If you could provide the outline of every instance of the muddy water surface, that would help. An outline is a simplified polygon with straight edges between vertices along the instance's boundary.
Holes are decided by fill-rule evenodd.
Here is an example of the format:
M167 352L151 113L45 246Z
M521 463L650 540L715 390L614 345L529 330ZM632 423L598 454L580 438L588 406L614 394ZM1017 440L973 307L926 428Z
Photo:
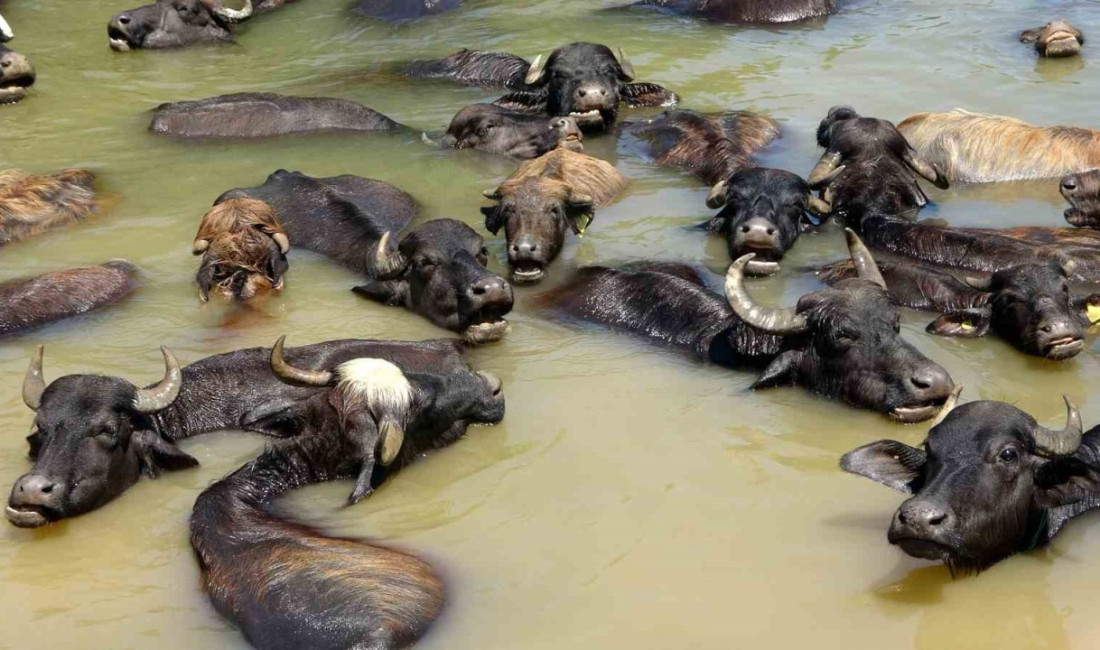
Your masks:
M351 336L419 339L447 335L416 316L366 303L348 291L356 278L311 253L294 252L286 292L249 312L199 304L191 281L196 265L188 251L199 217L222 190L255 184L279 167L320 175L351 173L387 180L412 193L423 206L420 218L457 217L480 229L480 191L500 181L515 164L475 154L433 151L415 137L321 136L235 144L180 143L147 134L148 110L160 103L249 90L356 99L420 130L439 130L461 106L495 96L485 91L406 82L387 73L397 61L447 54L464 45L512 51L528 57L575 39L626 47L641 78L680 91L685 106L703 110L754 109L780 119L786 135L763 155L764 162L806 175L818 157L811 132L830 105L849 102L866 114L898 120L916 111L964 108L1099 127L1100 48L1090 43L1079 60L1039 62L1014 34L1061 14L1100 39L1100 2L1083 0L855 0L827 23L780 29L737 30L644 12L598 11L617 2L581 0L468 0L463 10L416 24L395 27L351 16L347 0L305 0L243 26L238 44L169 52L111 53L104 23L136 0L85 2L8 1L3 11L40 76L31 98L0 110L0 164L42 172L83 165L96 171L110 207L90 222L0 250L0 280L125 256L143 269L145 285L129 302L108 311L0 343L0 481L4 489L28 467L24 440L33 419L18 397L21 375L34 344L47 344L47 376L90 370L148 383L161 375L158 345L169 344L185 362L288 335L292 344ZM431 558L450 584L450 608L421 647L430 649L519 648L917 648L1093 648L1100 644L1100 523L1094 515L1074 522L1048 550L1013 558L975 579L952 581L944 569L908 558L885 543L885 528L901 496L835 468L843 451L884 436L918 444L928 425L906 427L791 389L749 394L752 375L711 368L609 333L549 322L527 304L533 290L521 288L507 341L473 353L474 363L505 379L509 415L500 427L472 429L466 440L409 469L354 509L340 508L348 485L330 484L292 495L288 509L341 534L372 537ZM101 511L39 531L0 527L0 648L244 648L247 644L206 604L186 536L187 517L197 492L260 451L262 439L228 431L184 443L203 467L141 484ZM589 152L613 160L633 181L623 200L601 212L583 242L571 241L545 284L559 283L573 264L651 258L694 261L720 273L727 262L722 243L684 228L705 218L705 189L683 174L652 168L606 139L589 141ZM968 387L967 397L1010 400L1051 426L1062 421L1061 393L1073 395L1089 425L1100 423L1100 402L1089 389L1100 379L1095 343L1074 361L1058 365L1025 357L996 340L951 341L923 334L929 315L907 313L903 334ZM930 191L937 204L922 215L960 225L1059 225L1062 209L1055 182ZM761 301L789 304L819 283L797 269L840 256L843 238L835 231L800 241L781 277L752 285ZM503 269L504 246L493 240L496 268Z

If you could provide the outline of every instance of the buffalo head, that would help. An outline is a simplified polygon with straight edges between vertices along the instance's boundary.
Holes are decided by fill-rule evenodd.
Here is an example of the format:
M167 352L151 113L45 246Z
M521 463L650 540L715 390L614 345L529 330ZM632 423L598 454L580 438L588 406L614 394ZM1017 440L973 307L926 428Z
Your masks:
M114 499L136 482L142 474L153 478L164 470L175 470L196 466L198 462L156 431L151 416L169 407L178 395L182 384L180 365L170 351L163 349L166 367L164 379L155 387L140 389L124 379L92 375L73 375L60 378L47 386L43 380L42 359L43 348L39 346L27 372L23 388L23 402L36 413L33 432L27 438L34 467L14 483L5 514L15 526L31 528L91 511Z
M193 254L203 256L197 279L201 299L207 301L212 287L231 299L247 300L268 289L281 289L288 266L286 255L290 247L289 239L279 224L271 207L262 201L248 198L231 198L216 205L204 216L193 244Z
M241 10L233 10L224 6L222 0L158 0L152 4L125 11L114 16L108 24L109 46L115 51L126 51L140 48L155 49L179 47L201 42L224 41L232 38L232 25L250 18L253 12L252 0L245 0Z
M579 152L583 151L582 134L574 119L567 117L549 117L505 109L498 106L486 104L474 104L463 109L453 118L442 140L442 146L459 149L472 149L506 155L514 158L527 159L538 157L560 146Z
M27 57L0 44L0 104L13 103L20 101L26 96L30 87L34 84L36 77L34 68Z
M1020 42L1034 45L1035 49L1041 56L1054 58L1075 56L1079 54L1085 40L1082 31L1064 20L1055 20L1041 27L1027 30L1021 33Z
M1100 228L1100 169L1065 176L1061 179L1060 190L1064 198L1069 202L1071 207L1066 210L1064 214L1066 221L1076 227L1083 227Z

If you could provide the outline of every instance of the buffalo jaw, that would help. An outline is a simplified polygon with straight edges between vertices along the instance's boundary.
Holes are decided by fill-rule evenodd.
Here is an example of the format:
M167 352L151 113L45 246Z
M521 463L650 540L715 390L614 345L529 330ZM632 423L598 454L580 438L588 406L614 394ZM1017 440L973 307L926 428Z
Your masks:
M17 509L10 506L5 506L5 515L9 522L13 525L20 528L29 529L38 528L47 525L51 520L42 510L32 507Z
M889 413L890 418L902 424L913 424L926 421L932 419L941 411L947 399L946 397L919 404L894 407Z
M463 337L466 342L472 345L479 345L496 342L502 339L510 330L510 325L507 320L500 318L490 318L483 321L471 325L466 328L463 333Z

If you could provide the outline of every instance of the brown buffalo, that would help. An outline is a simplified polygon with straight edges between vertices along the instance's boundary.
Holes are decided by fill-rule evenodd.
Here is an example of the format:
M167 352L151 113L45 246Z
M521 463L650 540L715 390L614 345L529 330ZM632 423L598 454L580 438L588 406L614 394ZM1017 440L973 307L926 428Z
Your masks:
M48 273L34 278L11 280L0 284L0 337L15 334L101 308L114 303L129 295L137 286L137 268L128 262L119 260L100 265Z
M993 182L1056 177L1100 167L1100 131L1086 128L1058 126L1050 127L1033 126L1015 118L970 112L961 108L945 113L918 113L898 124L898 129L924 159L938 166L951 182Z
M1079 54L1084 41L1084 36L1081 30L1064 20L1055 20L1041 27L1026 30L1019 35L1022 43L1033 44L1040 56L1056 58L1075 56Z
M269 289L282 290L285 272L289 268L285 257L291 246L286 233L278 222L272 208L262 201L241 197L232 198L214 206L204 216L193 244L193 254L203 256L197 279L201 298L207 302L212 287L227 297L238 300L247 300Z
M96 208L93 193L94 176L88 171L77 169L46 175L36 175L17 169L0 170L0 247L55 228L73 223L87 217Z
M486 197L498 203L494 206L483 208L487 229L495 235L504 227L508 244L508 259L515 281L531 283L542 280L545 267L557 257L563 246L566 229L572 229L575 234L583 234L592 217L593 210L613 200L629 183L610 163L568 149L560 148L548 154L522 164L516 172L497 188L485 192Z

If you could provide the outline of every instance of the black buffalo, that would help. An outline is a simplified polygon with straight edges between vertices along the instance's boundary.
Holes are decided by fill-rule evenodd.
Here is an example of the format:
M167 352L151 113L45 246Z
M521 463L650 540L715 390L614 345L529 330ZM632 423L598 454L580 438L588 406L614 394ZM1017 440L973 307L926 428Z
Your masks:
M1084 349L1084 330L1090 324L1088 309L1100 304L1100 296L1079 297L1072 295L1069 279L1073 266L1064 267L1052 262L1022 264L986 275L957 277L948 271L906 260L880 261L880 269L887 283L891 297L902 306L941 313L927 328L929 332L942 336L961 337L981 337L992 331L1025 353L1054 360L1065 360L1075 356ZM828 282L835 282L855 274L849 263L840 263L826 269L821 275Z
M149 130L156 134L185 138L257 138L290 134L341 131L364 132L401 132L405 127L377 111L351 101L332 98L295 97L266 93L241 93L197 100L161 104L153 112Z
M933 418L955 386L945 369L926 358L899 335L900 315L885 291L885 285L869 252L849 230L849 246L861 277L803 296L795 309L768 308L756 303L743 288L743 272L752 255L743 257L732 264L726 278L726 300L706 289L692 268L675 264L640 264L617 269L594 267L581 269L575 281L543 297L542 301L559 312L641 336L694 354L699 358L732 367L757 366L765 368L753 387L760 389L793 383L860 407L882 412L904 423Z
M808 184L800 177L787 171L763 168L751 168L734 174L714 186L707 201L709 208L722 208L720 213L701 225L704 230L726 235L730 259L736 259L748 253L756 254L745 270L751 275L769 275L780 271L780 262L805 229L814 227L814 223L806 217L807 212L823 219L828 217L831 206L814 196Z
M837 11L837 0L642 0L636 4L647 6L653 6L675 12L699 17L718 22L745 24L760 24L787 23L828 16Z
M471 344L498 341L509 329L503 317L514 306L511 285L487 269L488 251L481 236L463 223L450 219L437 219L422 224L400 235L416 215L416 204L409 195L384 182L348 175L330 178L313 178L301 173L280 170L270 175L262 186L228 191L214 203L244 196L260 200L271 207L295 247L315 251L371 278L353 291L382 304L402 306L447 329L461 333Z
M336 365L295 365L282 358L280 344L272 352L272 368L287 382L324 388L310 398L268 416L269 426L302 432L296 438L278 443L256 459L207 489L197 500L191 519L191 538L206 590L218 611L237 626L256 648L368 648L383 650L407 647L423 634L440 613L444 603L443 583L429 564L413 556L370 543L330 537L282 517L271 507L284 493L308 484L358 477L357 494L426 453L457 441L471 424L493 424L503 419L505 407L500 379L489 373L476 373L467 367L401 369L382 358L355 358Z
M1050 430L1038 424L1034 418L1009 404L987 401L969 403L950 411L931 430L921 448L884 439L847 453L840 462L843 469L912 495L895 513L887 539L911 556L944 562L953 574L976 573L1011 555L1045 545L1069 519L1100 504L1100 427L1084 433L1080 414L1067 397L1068 421L1062 430Z
M472 149L522 159L537 158L561 146L576 152L583 151L583 135L575 120L569 117L548 117L520 111L516 111L489 104L475 104L464 108L454 117L441 141L442 147L458 149Z
M871 215L911 219L929 201L916 180L919 175L942 189L949 185L942 172L919 157L893 124L885 120L862 117L851 107L838 106L832 108L817 129L817 141L826 151L809 176L811 187L824 189L824 199L832 205L834 214L842 223L862 233L862 220Z
M32 433L27 438L34 467L14 483L6 510L8 520L20 527L34 527L89 512L117 498L144 475L153 478L163 472L193 467L199 463L176 445L180 440L203 433L230 428L280 435L287 435L271 425L272 416L317 393L318 388L289 386L271 373L269 348L254 348L213 356L181 369L174 356L165 349L166 374L160 383L142 390L125 379L96 375L68 375L47 385L43 377L42 348L38 349L29 367L23 387L23 400L36 414ZM333 367L357 357L381 357L410 372L440 372L467 367L460 355L458 340L416 343L341 340L287 350L286 360L300 367Z
M1063 196L1070 204L1070 208L1066 209L1064 215L1067 222L1076 227L1085 227L1100 229L1100 169L1091 171L1067 175L1060 181L1060 190Z
M237 10L227 8L221 0L157 0L153 4L145 5L116 14L109 22L107 30L110 48L116 51L128 51L141 48L150 49L176 48L202 42L230 41L233 37L233 26L249 18L254 14L278 8L286 4L289 0L245 0L241 9Z
M30 88L34 83L36 78L35 70L27 57L0 44L0 104L15 103L25 98Z
M463 0L359 0L355 11L365 16L382 19L388 22L403 22L440 14L455 9L461 5Z

